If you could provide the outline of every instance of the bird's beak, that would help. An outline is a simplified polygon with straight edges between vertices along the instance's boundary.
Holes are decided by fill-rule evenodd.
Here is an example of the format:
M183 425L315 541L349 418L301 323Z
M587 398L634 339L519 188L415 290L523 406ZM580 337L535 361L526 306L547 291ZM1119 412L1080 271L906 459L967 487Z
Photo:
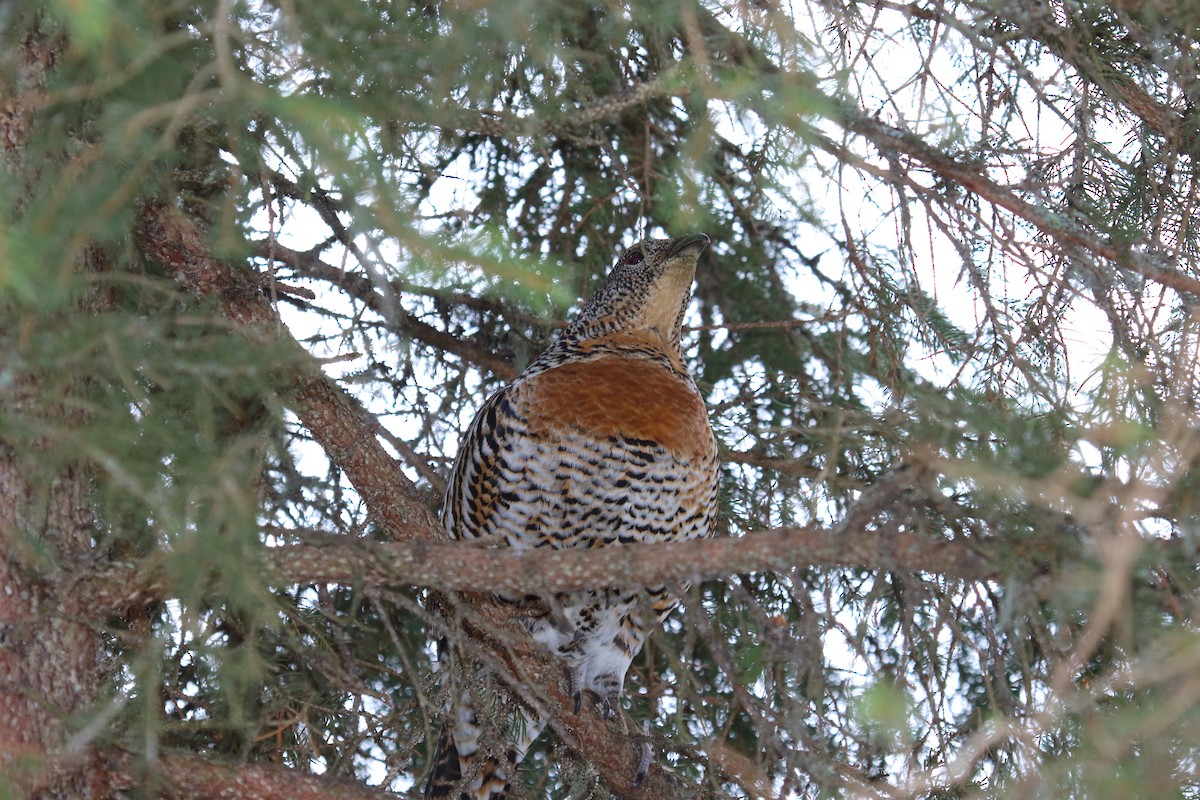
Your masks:
M671 241L666 257L668 260L684 254L697 257L710 242L709 236L700 233L681 236Z

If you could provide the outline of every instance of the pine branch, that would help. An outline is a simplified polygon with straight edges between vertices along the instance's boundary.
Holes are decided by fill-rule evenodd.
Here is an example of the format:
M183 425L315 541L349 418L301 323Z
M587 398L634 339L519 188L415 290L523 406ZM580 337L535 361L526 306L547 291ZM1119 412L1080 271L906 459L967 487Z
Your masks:
M1116 106L1123 107L1140 119L1150 131L1162 137L1181 155L1195 157L1200 139L1197 135L1197 120L1195 112L1188 108L1175 108L1153 97L1117 67L1096 61L1097 48L1089 42L1083 41L1079 31L1057 24L1055 10L1050 4L1036 0L1028 0L1024 27L1028 33L1044 44L1058 57L1071 66L1086 80L1101 90ZM1180 81L1182 76L1164 68L1164 75Z
M400 466L383 447L376 436L378 424L356 401L320 371L314 359L286 334L275 310L248 270L240 270L211 256L205 234L181 212L159 201L144 204L134 233L141 248L198 297L218 299L226 316L236 324L251 344L282 343L295 354L288 360L294 368L281 377L279 391L334 464L340 467L363 499L373 518L395 537L443 538L444 534L424 502L422 494L403 473Z
M1079 40L1078 32L1057 24L1055 9L1048 3L1037 0L1026 0L1022 13L1021 33L1042 44L1100 90L1115 104L1123 107L1139 118L1149 130L1164 138L1182 155L1195 155L1198 142L1195 115L1190 109L1174 107L1153 97L1134 81L1109 64L1098 63L1092 56L1096 49ZM1003 41L982 35L991 28L976 20L963 20L950 13L944 5L924 5L914 2L907 3L890 0L874 0L869 4L860 1L858 4L893 10L916 19L943 24L955 30L982 50L1006 45L1012 35L1005 30Z
M286 264L304 277L326 281L341 288L395 325L401 333L441 351L455 355L470 363L488 370L498 377L508 380L516 377L517 371L512 363L479 346L436 328L406 313L388 313L387 302L368 277L349 273L326 263L313 253L293 250L277 243L260 242L255 246L254 254L265 259L273 259Z
M1151 253L1138 252L1132 245L1108 240L1066 216L1021 199L1016 193L992 180L979 168L963 164L953 156L930 145L920 136L905 129L889 125L855 107L822 93L811 75L792 72L784 75L806 91L815 100L821 100L814 106L832 109L832 119L846 130L867 139L884 155L909 157L941 177L957 184L986 201L1030 223L1064 247L1085 251L1181 293L1200 296L1200 280L1171 267ZM1116 99L1125 103L1149 125L1169 128L1163 135L1174 134L1174 141L1188 144L1194 137L1181 137L1177 132L1187 129L1186 119L1171 110L1169 119L1163 118L1167 109L1153 108L1152 98L1131 95L1135 87L1125 82L1109 85ZM801 126L815 144L846 163L861 167L861 160L845 148L812 129ZM735 63L770 61L742 38L727 32L738 41L742 55ZM709 20L706 36L712 38L722 27L716 20Z
M422 535L399 535L391 542L353 540L263 548L262 559L273 583L281 586L302 583L342 583L383 586L410 585L449 591L482 591L542 595L606 586L650 586L725 577L739 573L769 571L785 575L796 569L820 567L935 574L968 581L995 579L1003 574L1000 560L986 554L974 543L962 540L937 539L905 533L884 534L870 529L781 528L742 536L667 543L612 544L602 548L522 551L486 548L459 542L435 542ZM89 617L169 597L170 588L156 564L146 561L95 568L82 580L88 585L86 607L73 609L73 613Z
M147 770L162 784L163 796L176 800L221 800L232 797L242 800L394 800L396 794L351 781L270 764L224 761L175 752L162 753L150 766L143 763L133 754L119 749L107 759L108 769L115 789L128 791L145 787Z
M862 114L857 109L843 108L840 121L846 130L864 137L884 154L911 158L941 177L958 184L976 196L1025 220L1063 246L1088 252L1181 293L1200 296L1200 280L1168 266L1152 254L1139 252L1130 245L1108 241L1064 215L1021 199L1015 192L986 176L982 170L962 163L951 155L931 146L916 134ZM819 145L828 152L851 163L855 160L842 146L820 136Z

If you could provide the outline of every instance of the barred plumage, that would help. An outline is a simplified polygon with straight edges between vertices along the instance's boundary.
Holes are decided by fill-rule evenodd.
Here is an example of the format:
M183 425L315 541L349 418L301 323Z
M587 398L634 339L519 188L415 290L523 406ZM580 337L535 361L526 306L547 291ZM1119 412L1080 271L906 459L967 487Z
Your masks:
M592 547L617 542L677 541L712 534L717 510L717 447L702 399L679 351L681 328L699 256L709 239L701 234L666 240L647 240L626 250L596 295L558 340L510 385L491 397L477 414L460 447L443 506L442 521L454 538L503 541L509 547ZM526 621L532 635L566 662L577 710L585 691L596 695L607 717L615 714L626 672L645 639L648 625L641 612L642 592L607 589L572 593L556 599L558 612ZM483 800L502 796L510 768L496 759L477 764L479 729L466 694L457 703L452 741L444 736L426 797L447 797L463 775L463 797ZM545 723L522 714L507 761L518 763ZM675 605L663 587L648 589L651 610L659 620Z

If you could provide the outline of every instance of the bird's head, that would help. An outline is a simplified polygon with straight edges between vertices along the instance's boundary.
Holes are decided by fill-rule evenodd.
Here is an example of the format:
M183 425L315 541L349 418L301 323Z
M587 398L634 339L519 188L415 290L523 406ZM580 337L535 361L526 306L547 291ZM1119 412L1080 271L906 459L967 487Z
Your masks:
M690 298L698 257L711 240L704 234L690 234L672 239L646 239L634 245L622 253L600 289L570 327L568 332L587 337L617 332L655 331L678 350L682 321Z

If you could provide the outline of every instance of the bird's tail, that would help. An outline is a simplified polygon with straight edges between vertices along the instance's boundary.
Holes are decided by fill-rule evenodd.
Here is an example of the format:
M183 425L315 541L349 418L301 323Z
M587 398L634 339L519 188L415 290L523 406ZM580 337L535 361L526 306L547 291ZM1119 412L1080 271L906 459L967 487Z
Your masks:
M505 800L508 782L507 771L502 769L495 759L487 759L479 765L478 774L473 779L463 780L464 774L469 776L476 771L473 756L465 759L460 755L448 725L440 735L432 771L425 788L424 800Z
M438 742L432 769L424 793L425 800L443 800L451 797L461 781L462 774L457 750L454 744L449 725L445 725L442 730Z
M504 800L510 778L532 743L544 728L544 721L533 717L522 708L519 712L509 749L502 759L481 751L484 730L474 711L468 695L464 693L455 705L453 723L445 725L440 735L431 773L425 788L425 800Z

